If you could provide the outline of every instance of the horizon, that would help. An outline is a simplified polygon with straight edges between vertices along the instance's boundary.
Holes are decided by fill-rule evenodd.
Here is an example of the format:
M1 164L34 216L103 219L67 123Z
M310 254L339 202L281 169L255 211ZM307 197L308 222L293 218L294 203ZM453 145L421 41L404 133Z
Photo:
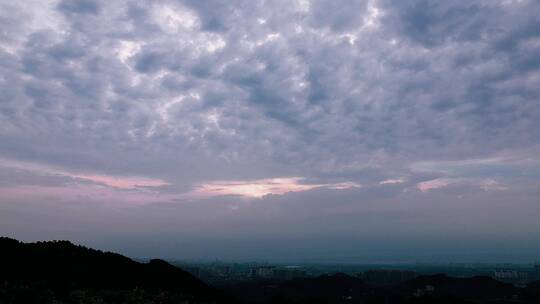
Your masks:
M424 1L359 0L340 2L325 0L264 1L178 0L139 1L127 0L27 0L22 2L0 0L0 233L23 241L61 239L134 257L160 257L168 259L278 260L449 261L540 261L540 41L540 1L529 0Z
M493 260L487 261L469 260L443 259L436 257L414 260L414 257L402 257L396 260L382 259L376 260L372 257L334 257L330 258L319 257L299 259L252 259L248 258L234 259L222 259L218 257L212 258L186 258L155 256L131 256L117 251L100 248L70 240L62 239L40 240L21 240L7 236L0 236L0 238L5 238L28 244L34 244L46 242L68 242L76 246L81 246L90 249L106 252L114 253L123 255L137 262L148 262L153 259L159 259L164 260L174 265L183 264L246 264L261 265L284 266L323 266L374 267L378 268L387 266L392 267L397 267L401 266L410 267L415 266L419 267L424 266L455 266L459 267L504 266L533 266L540 265L540 259L526 261L506 260Z
M252 258L246 257L242 258L232 257L228 259L217 257L203 257L199 256L195 257L161 256L135 256L113 249L101 248L71 240L63 239L39 240L21 240L7 236L0 236L16 240L25 243L49 242L66 241L78 246L81 246L106 252L118 253L137 261L148 261L156 258L165 260L171 262L184 263L196 263L209 264L217 262L219 263L260 264L287 265L308 265L337 266L341 265L346 266L359 266L378 265L376 266L391 265L396 266L401 265L405 266L418 265L474 265L478 266L483 265L516 265L527 266L540 264L540 259L501 259L492 256L490 259L481 261L469 258L465 258L435 256L420 258L417 256L404 256L384 258L372 256L311 257L293 258L274 257L262 258Z

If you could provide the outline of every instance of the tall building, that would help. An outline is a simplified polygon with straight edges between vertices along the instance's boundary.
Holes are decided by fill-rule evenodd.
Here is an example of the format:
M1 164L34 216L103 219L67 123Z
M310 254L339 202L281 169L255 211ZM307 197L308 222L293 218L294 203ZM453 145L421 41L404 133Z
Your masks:
M512 269L496 269L493 273L493 278L503 281L508 281L508 282L524 280L528 279L529 275L529 273Z

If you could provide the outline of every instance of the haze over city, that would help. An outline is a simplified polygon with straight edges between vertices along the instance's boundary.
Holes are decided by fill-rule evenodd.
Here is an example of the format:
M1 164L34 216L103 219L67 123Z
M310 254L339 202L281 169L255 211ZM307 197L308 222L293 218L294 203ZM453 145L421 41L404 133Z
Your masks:
M183 260L205 260L336 263L495 262L531 263L540 259L540 2L535 0L415 1L364 0L346 1L161 0L157 1L40 0L0 1L0 235L27 241L64 239L136 258L156 257Z

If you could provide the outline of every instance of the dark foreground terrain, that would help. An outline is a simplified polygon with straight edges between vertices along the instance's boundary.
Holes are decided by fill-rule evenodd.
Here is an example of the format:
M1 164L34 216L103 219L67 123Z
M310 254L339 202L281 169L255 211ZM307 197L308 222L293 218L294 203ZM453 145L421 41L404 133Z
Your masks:
M225 288L230 293L235 295L246 303L450 303L540 303L540 283L535 283L525 288L519 288L512 285L500 282L488 277L454 278L441 274L437 275L421 276L396 286L380 287L369 286L357 278L343 274L326 275L315 278L303 278L280 282L262 281L231 285Z
M315 278L304 278L281 282L250 282L232 285L224 288L230 293L235 295L245 303L540 303L540 283L535 283L525 288L520 288L500 282L488 277L454 278L442 274L438 275L421 276L399 285L378 288L367 285L357 278L342 274L326 275Z
M252 281L229 284L220 291L207 285L188 273L161 260L152 260L148 263L139 263L121 255L90 249L64 241L22 243L12 239L0 238L0 304L67 303L85 304L90 303L222 303L540 303L540 282L531 283L525 288L520 288L485 277L455 278L444 275L421 276L398 285L387 287L375 287L365 284L361 279L343 274L325 275L317 277L296 279L285 281Z
M0 304L9 303L31 304L36 303L227 303L230 299L222 293L210 287L190 274L161 260L152 260L148 263L139 263L121 255L87 248L64 241L29 243L22 243L12 239L0 238Z

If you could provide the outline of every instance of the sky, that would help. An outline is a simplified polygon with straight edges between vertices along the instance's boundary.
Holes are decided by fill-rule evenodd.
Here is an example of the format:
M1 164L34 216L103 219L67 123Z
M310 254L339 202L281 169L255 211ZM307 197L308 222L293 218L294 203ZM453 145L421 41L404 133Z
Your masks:
M138 257L159 257L173 259L219 259L232 261L387 262L506 261L531 262L540 259L540 2L535 0L409 1L371 0L160 0L152 1L46 0L0 1L0 234L26 241L60 239Z

